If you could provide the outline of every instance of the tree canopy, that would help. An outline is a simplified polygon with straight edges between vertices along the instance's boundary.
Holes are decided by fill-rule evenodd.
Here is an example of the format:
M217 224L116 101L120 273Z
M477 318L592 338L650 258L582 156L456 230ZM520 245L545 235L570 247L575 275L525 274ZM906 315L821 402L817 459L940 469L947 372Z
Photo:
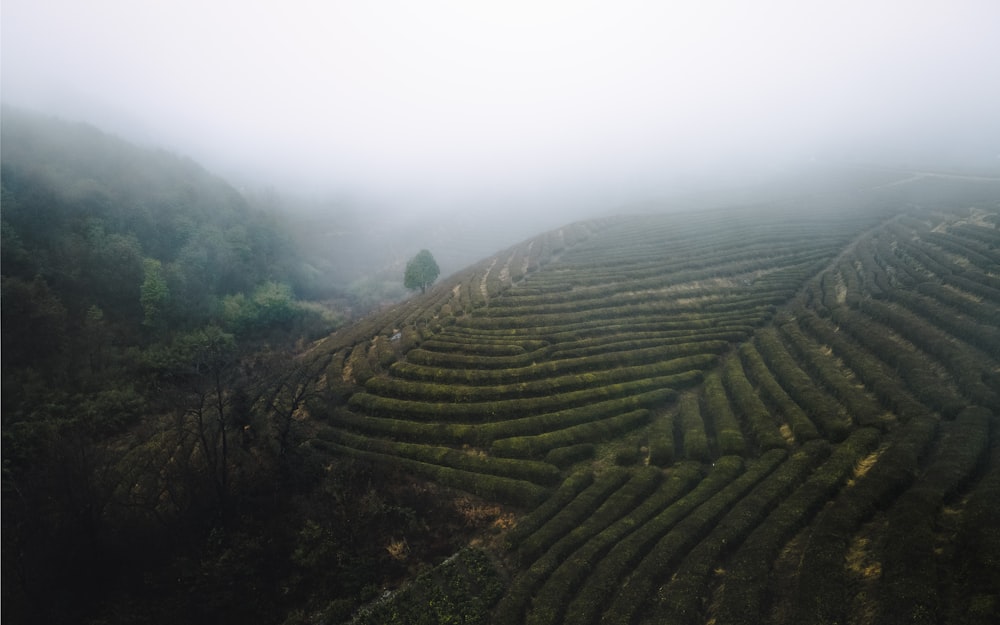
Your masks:
M439 268L432 254L428 250L424 249L419 252L407 263L404 276L404 284L407 289L420 289L422 293L436 280L440 273Z

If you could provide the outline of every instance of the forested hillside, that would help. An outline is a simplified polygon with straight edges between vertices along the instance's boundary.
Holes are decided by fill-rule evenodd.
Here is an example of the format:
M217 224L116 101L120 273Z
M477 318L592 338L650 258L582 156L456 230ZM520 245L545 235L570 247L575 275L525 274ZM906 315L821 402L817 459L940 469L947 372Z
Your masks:
M289 414L299 402L292 358L297 345L327 333L341 323L337 313L299 298L313 291L295 244L280 216L252 207L230 186L191 162L167 153L136 147L89 126L46 118L4 107L2 131L2 363L4 616L25 622L80 622L106 610L153 609L147 599L131 597L133 587L176 605L177 579L191 576L224 604L236 601L212 587L214 579L233 585L228 564L199 573L200 563L221 557L229 546L224 538L250 518L259 523L284 502L274 491L299 475L287 451L294 438ZM180 621L197 611L183 606Z
M477 585L449 583L448 568L359 613L354 623L446 622L449 617L482 623L991 623L1000 607L1000 523L997 507L1000 439L1000 181L884 171L845 192L816 194L742 209L628 217L572 224L496 254L422 296L333 335L313 351L321 387L331 390L341 403L313 406L318 426L312 448L398 469L502 505L481 508L493 524L479 546L494 559Z

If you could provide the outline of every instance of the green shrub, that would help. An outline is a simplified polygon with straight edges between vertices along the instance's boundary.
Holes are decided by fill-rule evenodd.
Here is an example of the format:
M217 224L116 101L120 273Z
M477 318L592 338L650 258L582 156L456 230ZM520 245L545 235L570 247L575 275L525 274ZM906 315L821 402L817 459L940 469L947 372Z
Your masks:
M674 419L677 411L671 411L655 415L649 428L649 463L656 466L665 467L674 464L675 454Z
M940 623L944 604L936 591L942 584L938 578L936 545L936 514L943 502L971 479L988 451L990 411L970 406L960 413L941 441L936 457L910 489L903 493L888 512L888 527L892 528L884 536L883 579L885 598L892 598L892 609L883 608L879 621L886 623Z
M535 532L570 503L585 489L592 485L594 481L594 473L590 470L579 470L568 476L552 495L528 514L518 520L516 525L508 531L503 540L505 550L512 550L520 545L523 540Z
M499 601L494 619L500 622L519 622L529 599L543 581L567 556L597 533L631 510L636 504L650 494L661 481L662 474L656 470L634 472L627 482L622 483L597 507L574 526L546 525L539 533L551 530L551 534L545 536L542 543L550 545L539 557L530 560L531 564L511 581L507 594ZM559 605L545 605L539 597L535 597L527 622L534 622L539 618L543 619L559 609Z
M551 464L537 461L494 458L477 453L468 453L458 449L372 438L354 435L344 431L329 428L318 433L317 437L360 450L375 452L477 473L483 473L527 481L546 486L554 485L561 477L559 470Z
M490 450L495 454L502 457L531 458L539 456L554 448L609 439L638 427L650 419L650 411L646 409L639 409L612 417L588 422L577 425L530 436L520 436L494 440Z
M363 609L350 621L350 625L409 625L417 623L439 623L458 622L469 625L488 625L492 607L503 593L504 581L501 573L493 563L487 553L476 549L467 548L460 551L437 566L418 575L413 583Z
M710 456L707 437L698 401L697 395L693 393L686 393L679 398L677 416L679 423L685 458L703 462L709 460Z
M584 552L590 552L593 544L601 542L601 538L608 529L624 518L635 517L635 507L643 508L663 480L663 473L656 469L645 468L634 472L631 478L585 521L560 540L539 560L529 570L531 584L537 588L540 581L545 581L533 598L526 622L530 624L560 623L569 593L574 587L566 577L576 577L572 573L566 575L565 563Z
M723 341L705 341L705 342L666 346L623 352L614 352L557 360L544 360L536 354L529 354L524 366L491 368L484 368L473 362L450 367L432 366L410 362L398 362L390 369L393 375L404 379L442 383L476 385L507 385L541 380L573 374L598 373L621 368L628 368L638 372L642 366L650 367L652 371L673 372L704 368L714 362L716 354L721 353L728 344ZM491 363L497 359L472 358ZM411 352L407 357L413 361Z
M890 443L872 468L819 515L813 524L810 540L803 554L795 593L792 618L797 622L841 622L844 617L844 609L848 602L848 582L843 564L848 542L862 523L911 484L919 466L919 460L933 439L937 428L937 420L932 414L926 414L914 417L890 436Z
M831 497L863 458L875 448L879 440L878 430L863 427L855 431L842 443L836 446L829 458L813 472L803 484L777 506L740 546L728 563L726 576L727 582L720 590L717 606L713 616L719 625L754 625L768 620L766 598L772 564L789 539L806 524Z
M822 352L820 346L803 335L796 323L792 321L781 325L782 335L788 339L800 361L804 363L812 375L817 379L841 401L855 421L862 426L876 425L880 422L882 410L878 403L843 375L831 358Z
M677 466L653 493L627 515L623 515L576 550L559 565L536 595L535 606L544 606L540 609L536 608L529 613L529 622L564 622L567 609L584 579L591 573L595 564L605 557L620 541L660 513L694 487L702 478L699 466L694 463L686 463Z
M802 315L799 319L804 330L814 337L818 342L828 345L876 397L884 407L892 411L904 420L925 412L925 407L911 396L894 372L877 358L841 332L838 332L828 320L823 320L813 315Z
M761 330L755 337L755 345L777 381L781 386L807 414L812 422L820 428L827 438L836 441L844 440L850 428L850 419L843 413L840 404L821 389L798 365L778 338L777 332L773 327Z
M581 461L593 458L595 451L595 446L589 442L579 444L556 448L548 452L545 457L545 462L561 468L565 468Z
M710 499L693 510L668 533L661 537L642 559L622 585L621 589L608 608L601 622L626 625L632 622L638 612L645 604L653 589L661 583L666 573L707 534L729 509L786 458L784 450L769 450L748 466L746 471Z
M829 443L815 439L789 455L787 459L733 506L731 510L713 527L711 533L689 552L671 576L670 581L661 589L646 616L656 622L685 623L703 623L705 619L702 608L713 569L727 556L729 551L742 543L748 534L829 454Z
M706 477L699 482L695 488L663 509L624 538L600 560L594 565L592 572L566 610L565 622L578 624L595 622L620 587L622 579L663 535L669 531L682 519L739 476L743 469L743 460L737 456L727 456L718 459Z
M740 360L748 378L756 387L767 402L771 404L787 423L796 442L800 443L820 437L816 427L799 405L788 395L771 373L760 354L751 342L740 345Z
M1000 401L996 392L985 385L982 380L982 376L995 367L995 360L987 358L955 341L953 336L909 311L879 302L866 302L859 308L879 321L885 323L895 331L928 354L940 360L947 368L957 382L960 389L974 402L1000 410ZM969 334L975 340L989 340L990 333L986 333L982 338Z
M399 467L447 486L462 490L483 498L519 506L529 507L537 505L549 495L547 489L528 481L472 472L381 453L365 451L314 438L311 443L317 447L343 455L360 458L379 464Z
M657 388L682 388L696 385L701 379L700 369L689 369L691 361L683 359L636 367L623 367L606 371L563 376L521 383L485 386L453 385L375 377L368 380L365 386L367 392L356 399L353 405L363 406L375 416L399 415L408 419L427 414L447 420L451 414L463 420L486 418L490 420L527 411L534 412L647 391ZM452 404L451 409L441 404Z
M334 413L334 424L372 435L388 436L401 440L432 444L487 446L496 439L519 437L527 437L621 415L647 406L651 407L664 404L672 400L677 394L671 389L662 389L612 400L596 402L570 409L484 424L470 423L436 423L411 421L402 419L372 417L357 414L345 409L337 409ZM584 441L574 441L561 444L553 437L553 446L543 446L544 450Z
M779 430L774 418L756 392L750 382L751 377L767 396L781 405L786 420L796 441L802 442L819 436L813 424L791 399L785 400L787 396L772 376L752 343L744 343L739 350L740 359L732 358L724 365L723 381L731 399L735 412L742 415L745 422L749 424L758 445L761 449L783 448L787 445Z
M553 545L558 540L578 526L587 518L614 492L629 479L630 471L620 468L613 468L596 476L592 484L580 492L542 525L521 540L518 546L518 560L523 564L529 564L533 562Z
M705 412L713 422L719 455L742 455L745 451L745 441L738 421L730 406L729 401L722 384L718 371L713 371L706 376L703 387ZM730 362L736 358L729 358Z
M949 233L931 231L921 236L923 240L938 246L963 258L985 272L995 271L999 261L988 252L982 254L978 245L968 240L964 240Z
M927 361L926 356L892 338L892 331L887 327L853 311L837 310L831 318L880 359L895 369L914 396L933 407L947 417L951 418L966 404L951 387L943 383L942 378L926 366Z

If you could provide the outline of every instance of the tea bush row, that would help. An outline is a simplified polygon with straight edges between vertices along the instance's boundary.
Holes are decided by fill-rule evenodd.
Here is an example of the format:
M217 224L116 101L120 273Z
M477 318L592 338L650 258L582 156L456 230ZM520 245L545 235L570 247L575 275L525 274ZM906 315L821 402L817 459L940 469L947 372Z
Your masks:
M699 313L681 313L667 317L660 315L645 316L614 320L600 319L540 326L525 326L501 328L481 327L477 316L464 316L456 321L449 329L464 330L476 336L505 336L512 339L523 338L540 338L555 343L564 342L590 336L600 336L608 332L639 331L692 331L717 328L735 324L756 327L762 324L762 318L766 318L770 311L770 307L759 309L740 310L709 316Z
M702 477L700 467L693 463L678 464L655 491L627 515L620 518L588 541L562 562L538 593L534 601L532 610L528 615L528 623L563 623L567 609L596 564L611 552L625 538L673 504L698 484Z
M755 390L750 381L751 377L758 387L775 401L784 400L787 396L771 375L757 350L748 342L740 346L738 359L732 358L724 364L723 383L729 394L735 412L742 415L742 421L749 424L757 444L762 449L784 448L787 444L774 418ZM796 441L801 442L819 437L819 433L805 414L794 402L789 399L778 405Z
M583 490L591 486L594 481L594 472L588 469L574 472L567 477L546 500L518 520L516 525L505 533L502 543L504 549L510 551L516 548L527 537L534 533L578 496Z
M879 623L939 623L943 606L936 590L940 587L937 572L937 557L935 553L936 515L941 504L972 478L988 450L990 410L970 406L960 413L941 441L936 457L910 489L903 493L888 512L888 526L893 530L885 533L882 572L883 596L892 598L891 607L883 604Z
M892 331L884 325L876 322L871 318L852 311L838 309L832 313L831 319L837 322L840 327L861 343L881 360L893 368L916 398L936 409L949 418L954 416L966 403L948 383L927 366L929 357L892 338Z
M561 480L561 473L554 465L545 462L496 458L480 454L469 453L453 448L401 442L355 435L345 431L329 428L319 432L316 437L359 450L375 452L476 473L483 473L521 480L525 480L544 486L552 486Z
M526 623L534 625L561 623L568 605L582 582L590 572L594 564L604 557L620 540L652 518L693 488L702 476L697 464L680 464L665 481L657 477L657 489L626 514L621 512L616 519L581 545L560 563L538 591L532 604ZM648 468L643 470L653 476L662 476L658 470Z
M834 495L861 460L874 450L879 441L879 432L873 428L859 428L835 448L828 459L809 475L805 482L778 505L738 548L726 565L726 584L720 589L717 606L712 616L718 625L754 625L769 620L766 612L768 587L771 582L771 567L786 543L793 535L807 525L815 515Z
M887 275L883 268L875 259L874 247L871 236L865 236L856 246L854 257L860 261L861 267L859 273L863 283L863 288L869 296L879 298L884 296L885 292L892 288Z
M394 363L390 370L391 375L407 380L478 386L490 386L503 385L508 389L515 383L537 381L572 374L590 373L621 367L638 371L637 367L645 365L652 371L663 373L703 368L709 364L728 347L728 343L721 341L706 341L638 350L631 352L612 352L585 357L544 361L517 368L495 370L466 368L444 369L401 362ZM542 381L540 385L544 388L548 382Z
M967 239L963 239L952 234L940 232L930 232L921 236L924 240L945 250L966 259L981 270L987 272L995 270L1000 261L995 258L993 254L979 245Z
M676 410L655 413L648 429L649 463L654 466L667 467L675 463L675 446L674 423L676 416Z
M621 581L662 537L696 509L738 478L744 470L743 460L737 456L725 456L716 460L708 474L691 490L621 539L606 555L595 564L575 597L566 608L564 622L568 625L581 625L594 623L608 606L609 602L621 586Z
M950 276L955 271L961 272L963 270L955 262L933 247L910 240L902 236L898 241L898 248L926 271L936 276L943 278Z
M700 411L698 398L695 393L685 393L679 398L677 416L685 458L704 462L709 460L711 456L709 448L708 438Z
M582 490L544 523L534 531L524 536L517 544L517 560L524 565L532 563L560 539L582 523L617 490L629 479L631 472L623 468L613 467L596 475L591 484Z
M718 370L713 370L706 375L703 383L704 403L705 412L713 423L717 448L719 455L743 455L746 451L746 443L738 420L731 407ZM727 367L730 361L737 361L731 356L727 361Z
M593 458L596 452L595 445L591 443L580 443L563 447L558 447L549 451L544 458L545 462L561 468L566 468L578 462Z
M771 373L760 354L751 341L740 345L739 354L747 379L754 384L764 400L769 403L787 424L795 440L800 443L819 437L819 432L816 427L799 405L788 395Z
M482 357L515 357L544 346L544 344L533 349L525 349L524 343L474 341L451 341L440 337L423 341L420 346L421 349L430 352L453 353L464 354Z
M879 404L862 389L860 389L845 376L830 357L824 353L818 344L804 335L794 320L780 325L781 334L791 346L795 353L796 359L805 366L812 378L833 394L846 408L848 413L858 425L865 427L879 424L883 410Z
M656 542L624 582L602 619L602 623L626 625L632 623L639 610L643 608L655 589L675 567L682 557L703 539L723 516L757 484L780 465L786 459L786 452L775 449L766 452L747 467L746 471L707 501L696 508Z
M995 505L1000 499L1000 439L993 434L986 472L966 497L962 518L955 541L958 547L955 563L959 565L958 572L951 581L952 587L960 589L959 597L949 597L948 609L942 620L946 622L966 622L977 625L991 625L995 620L995 607L1000 599L1000 571L996 565L1000 558L1000 541L997 537L997 529L1000 525L1000 506ZM1000 415L994 414L991 419L991 432L1000 431Z
M516 398L490 401L474 401L484 397L494 396L493 387L470 387L415 385L411 393L423 392L431 396L420 399L399 399L362 392L353 394L349 401L350 408L373 416L430 421L465 422L491 422L528 415L567 409L598 401L615 399L664 388L682 388L700 381L700 373L682 368L683 373L669 374L676 367L657 367L625 368L602 375L588 374L563 380L572 391L555 384L549 392L528 392L532 397ZM385 382L386 389L403 394L407 393L407 384L398 382ZM642 377L663 372L668 374L654 377ZM627 381L613 382L622 376Z
M1000 325L1000 308L982 302L961 292L956 288L933 282L924 282L917 286L916 292L933 299L940 307L957 310L979 323L992 327Z
M730 343L739 343L747 337L747 331L740 329L716 329L695 334L689 332L679 335L675 332L632 332L574 341L571 346L554 345L550 356L560 359L589 356L607 351L623 351L696 342L721 340Z
M1000 246L1000 232L995 228L990 228L971 223L952 225L948 230L949 234L953 235L959 238L972 240L985 247L986 250L990 251L994 250ZM999 265L1000 259L995 254L994 258Z
M798 622L823 623L843 622L845 607L849 601L848 582L843 562L849 541L861 524L910 486L919 469L920 461L935 436L938 422L934 415L926 413L914 417L890 436L888 445L871 468L821 512L812 525L809 541L802 556L792 610L792 619Z
M501 369L518 368L528 366L537 361L547 359L550 347L546 346L539 349L527 352L523 351L507 355L432 350L422 347L410 350L406 355L406 362L413 366L420 366L438 368L464 368L469 367L479 369Z
M983 376L995 367L995 361L984 356L955 341L952 335L907 310L879 302L866 302L860 309L879 322L884 323L920 349L941 361L954 378L962 392L974 402L987 406L1000 409L1000 402L995 391L983 383Z
M505 457L527 458L538 457L552 449L581 443L608 440L638 427L647 422L650 416L650 410L640 409L617 416L563 428L536 435L495 439L490 447L492 453Z
M381 466L396 467L411 473L437 482L443 485L465 491L486 499L524 507L538 506L548 495L547 489L532 482L493 475L472 472L376 452L365 451L318 439L313 439L309 442L314 446L337 455L359 458Z
M401 419L373 417L352 412L346 409L336 409L333 420L334 424L370 435L391 437L400 440L431 444L487 446L496 439L515 437L529 437L546 432L608 418L641 408L662 405L674 399L676 392L670 389L661 389L645 393L554 412L489 423L460 423L420 422ZM574 440L571 444L582 442Z
M801 327L819 343L829 346L832 350L876 397L883 407L891 411L905 421L926 411L925 406L914 398L893 369L853 339L836 329L829 321L813 315L805 314L798 317Z
M944 283L971 294L982 299L983 303L987 303L995 307L1000 304L1000 289L983 283L981 280L984 276L984 274L973 272L965 272L960 274L956 273L950 275L943 279Z
M500 622L519 622L532 596L552 573L567 557L601 531L629 512L644 499L652 493L662 480L662 473L654 468L632 472L630 479L614 492L595 510L580 523L555 540L547 550L525 568L512 580L507 593L498 604L494 619ZM559 606L546 604L544 594L534 598L526 623L544 622L558 611Z
M850 418L844 414L839 402L821 389L798 365L778 337L776 330L771 326L758 332L754 339L754 343L765 362L779 384L807 414L812 422L817 425L825 436L834 441L839 441L846 437L851 427Z
M658 593L650 609L644 613L645 618L658 622L695 624L706 622L702 606L710 588L712 571L733 550L739 547L753 529L830 454L830 444L821 440L813 440L791 453L785 461L734 505L714 527L709 535L690 551Z
M464 318L458 321L471 324L478 328L496 329L534 327L549 327L562 326L584 322L604 322L611 320L683 315L699 316L703 313L704 307L698 305L665 300L612 306L603 306L566 312L498 317L478 315L468 322L464 322ZM770 299L766 299L763 304L775 303ZM737 308L743 309L745 305Z

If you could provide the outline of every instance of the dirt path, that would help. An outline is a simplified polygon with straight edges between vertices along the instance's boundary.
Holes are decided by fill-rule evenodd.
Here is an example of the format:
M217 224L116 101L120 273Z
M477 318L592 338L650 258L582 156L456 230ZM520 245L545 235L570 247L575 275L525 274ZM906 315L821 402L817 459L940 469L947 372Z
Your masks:
M497 258L494 256L490 265L485 272L482 277L480 285L480 291L482 296L484 300L488 305L489 300L489 296L487 284L487 281L490 274L497 262Z

